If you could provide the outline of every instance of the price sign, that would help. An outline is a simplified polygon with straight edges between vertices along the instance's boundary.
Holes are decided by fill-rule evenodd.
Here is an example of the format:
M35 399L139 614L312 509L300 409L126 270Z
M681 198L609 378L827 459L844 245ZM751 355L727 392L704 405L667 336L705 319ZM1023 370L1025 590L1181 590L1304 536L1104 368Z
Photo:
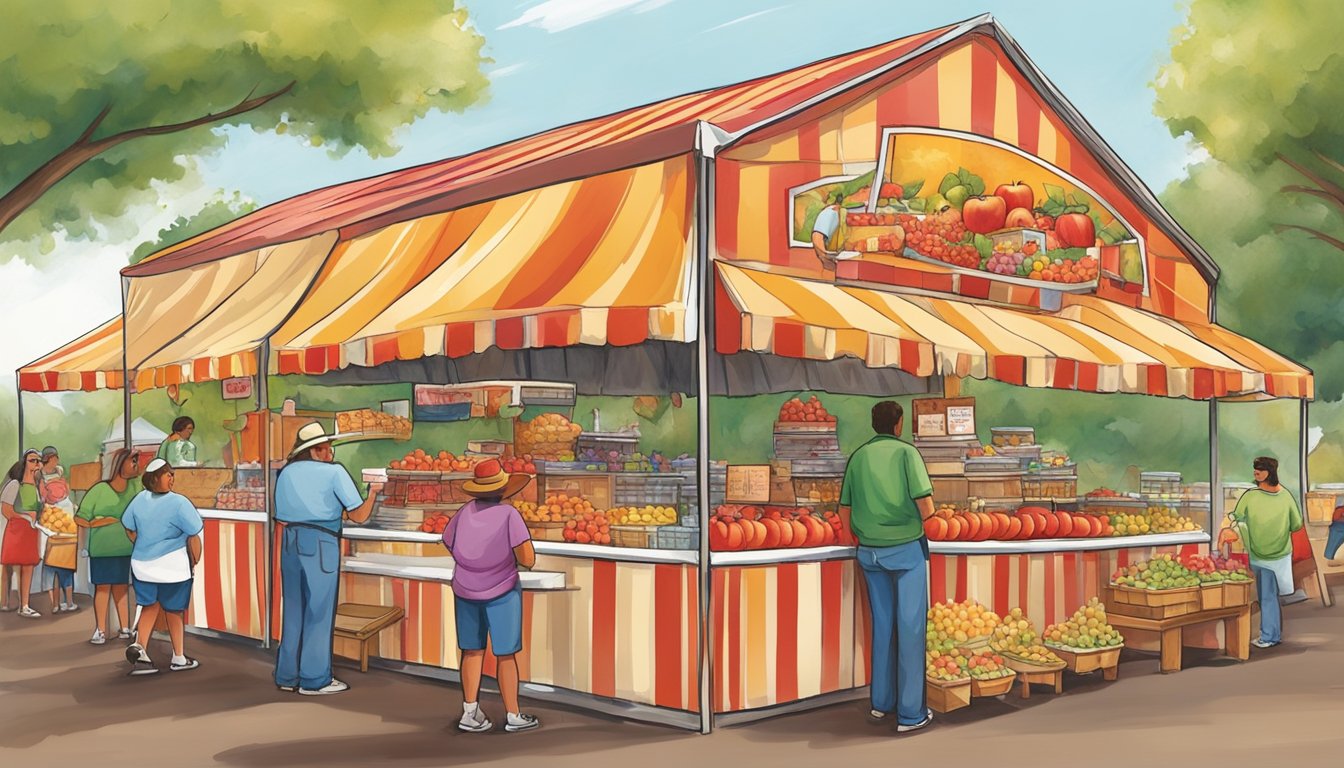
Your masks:
M229 378L221 380L222 394L222 399L227 400L231 400L248 399L253 397L253 377L238 377L236 378Z
M947 435L976 435L975 427L974 406L948 406L947 411Z
M940 436L944 436L948 434L946 419L942 413L934 413L930 414L921 414L917 416L916 434L922 437Z
M769 465L739 465L727 467L725 499L728 503L766 503L770 502L771 480L771 469Z

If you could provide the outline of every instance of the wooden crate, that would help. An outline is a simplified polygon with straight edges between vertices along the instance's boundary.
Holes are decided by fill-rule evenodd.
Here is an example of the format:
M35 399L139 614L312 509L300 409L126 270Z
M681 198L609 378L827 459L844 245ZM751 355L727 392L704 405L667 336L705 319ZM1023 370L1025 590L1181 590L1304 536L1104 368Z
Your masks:
M231 470L221 468L186 467L175 469L175 482L174 491L190 500L196 507L215 508L218 491L226 485L233 482L234 474Z
M1022 472L1012 473L1013 472L997 473L979 473L966 475L967 485L967 492L969 497L992 499L1022 499L1023 495Z
M1306 494L1306 517L1309 522L1327 523L1331 522L1338 497L1335 492L1311 491Z
M1020 692L1021 698L1026 699L1030 697L1030 684L1041 684L1050 685L1056 694L1062 693L1062 675L1066 665L1062 663L1055 665L1041 665L1017 659L1010 656L1004 656L1005 665L1017 672L1016 678L1021 684Z
M1118 665L1123 645L1112 647L1093 649L1076 649L1047 643L1047 647L1063 660L1067 669L1077 674L1087 674L1100 669L1105 680L1112 681L1118 677Z
M619 525L610 527L612 545L620 547L639 548L653 548L653 542L656 532L656 527L650 526L629 526Z
M926 678L926 697L928 706L936 712L945 713L960 709L970 705L972 696L972 684L969 679L961 681L950 682L934 681Z
M1199 592L1200 599L1199 610L1215 610L1224 607L1226 604L1222 582L1207 584L1201 585Z
M1224 607L1237 607L1249 605L1254 594L1254 581L1236 582L1227 581L1222 584L1223 600Z
M1167 590L1143 590L1120 586L1110 586L1106 588L1104 600L1109 612L1141 618L1158 619L1171 618L1197 612L1200 605L1199 588L1195 587Z
M1016 678L1016 672L1003 677L990 680L980 680L972 678L971 687L971 697L979 698L1005 695L1011 690Z
M564 541L563 533L565 525L563 522L537 522L528 524L528 529L530 534L534 540L539 541L560 542Z

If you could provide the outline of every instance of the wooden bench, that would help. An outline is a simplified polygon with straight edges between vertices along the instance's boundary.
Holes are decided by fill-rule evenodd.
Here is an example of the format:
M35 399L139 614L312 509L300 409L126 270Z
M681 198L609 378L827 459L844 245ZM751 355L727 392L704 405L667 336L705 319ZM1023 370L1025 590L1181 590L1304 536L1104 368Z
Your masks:
M337 608L333 643L333 654L342 658L358 661L361 672L367 672L370 650L376 645L378 634L384 629L402 620L405 614L403 608L349 603L340 603Z
M1224 652L1229 656L1243 661L1249 658L1251 619L1250 605L1203 611L1165 619L1153 619L1134 617L1116 613L1114 605L1108 613L1109 623L1117 629L1155 633L1159 636L1160 648L1160 672L1167 673L1179 671L1182 667L1182 629L1186 627L1221 620L1224 624Z

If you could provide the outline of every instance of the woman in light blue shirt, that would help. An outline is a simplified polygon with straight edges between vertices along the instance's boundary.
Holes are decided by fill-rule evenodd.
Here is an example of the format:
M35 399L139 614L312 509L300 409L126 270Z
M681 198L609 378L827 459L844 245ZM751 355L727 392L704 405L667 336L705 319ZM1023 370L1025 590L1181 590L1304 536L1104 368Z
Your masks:
M141 609L136 640L126 651L127 660L132 664L132 676L158 673L147 652L146 647L160 612L165 611L173 649L170 671L183 671L196 668L200 663L184 654L184 614L189 604L193 585L192 573L202 554L203 519L189 500L173 491L175 480L173 467L163 460L155 458L146 468L143 491L132 500L122 517L121 522L133 544L131 559L132 580L137 604Z

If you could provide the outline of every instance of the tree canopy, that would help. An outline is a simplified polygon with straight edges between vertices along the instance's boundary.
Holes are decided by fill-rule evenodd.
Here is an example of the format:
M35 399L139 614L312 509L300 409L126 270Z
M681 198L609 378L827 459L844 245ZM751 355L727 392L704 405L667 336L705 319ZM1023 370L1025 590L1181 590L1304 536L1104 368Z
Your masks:
M85 0L20 0L9 5L0 35L0 238L12 246L0 249L0 261L12 256L14 241L50 242L55 231L74 238L95 236L99 224L157 199L155 185L182 180L192 171L182 158L216 151L227 139L213 128L229 125L288 134L338 155L358 146L376 157L397 152L396 131L431 111L460 111L484 97L487 81L481 70L483 38L470 24L466 10L453 0L402 0L390 5L352 0L327 4L238 0L140 0L128 3L96 3Z

